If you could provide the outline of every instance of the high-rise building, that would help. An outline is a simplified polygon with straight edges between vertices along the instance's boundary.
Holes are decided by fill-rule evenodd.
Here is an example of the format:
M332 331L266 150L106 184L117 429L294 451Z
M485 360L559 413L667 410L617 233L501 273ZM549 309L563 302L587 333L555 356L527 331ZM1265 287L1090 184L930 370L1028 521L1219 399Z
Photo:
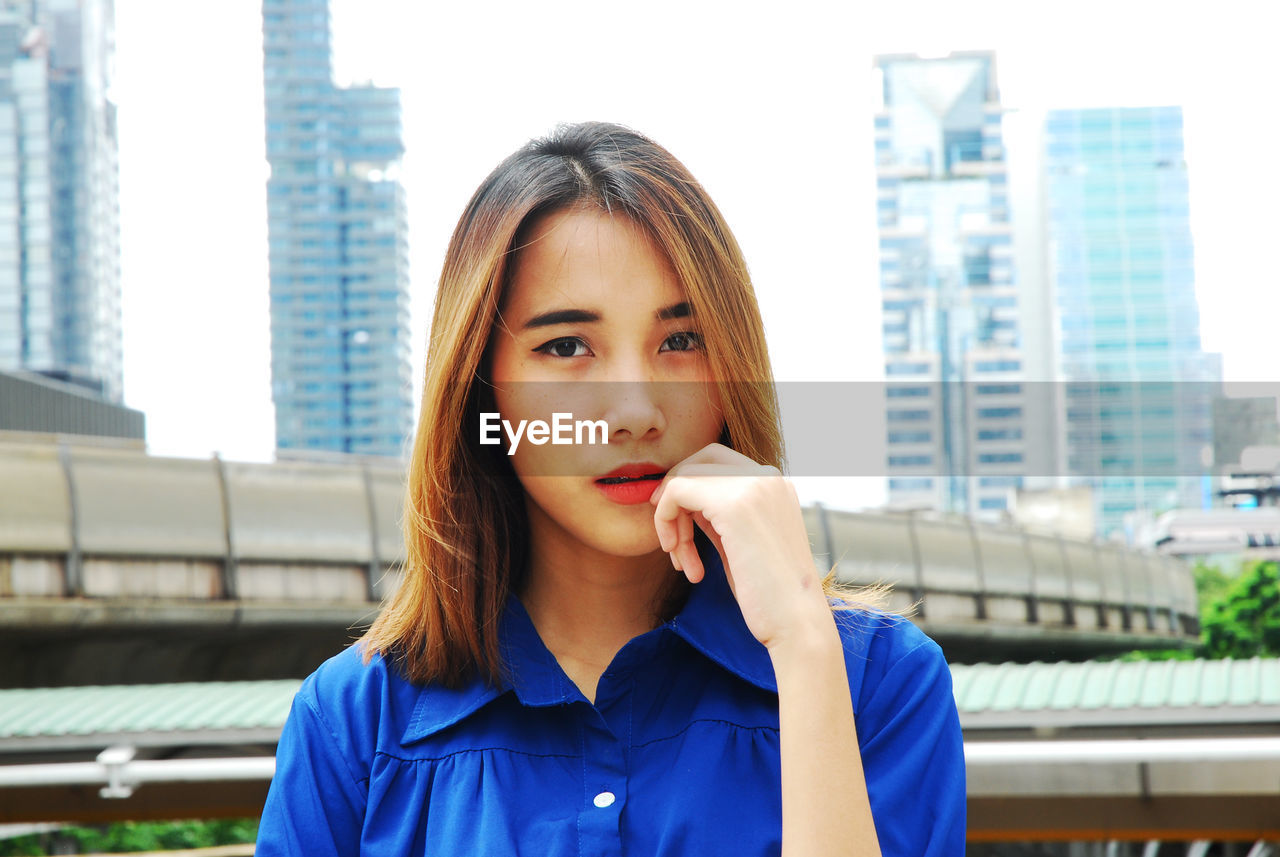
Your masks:
M112 0L0 0L0 370L32 371L83 387L114 403L121 403L123 386L119 245L116 107L108 97L114 45Z
M890 506L930 508L979 515L1000 514L1039 450L1031 441L1018 291L1016 287L1002 121L993 52L967 52L936 59L907 55L879 56L874 64L882 83L883 102L875 118L880 268L887 403L888 495Z
M1218 358L1201 352L1181 108L1175 107L1050 110L1044 122L1044 154L1048 277L1055 307L1058 376L1065 388L1063 455L1066 473L1093 485L1100 536L1124 528L1126 516L1204 505L1206 479L1195 475L1211 461L1211 406L1221 374Z
M266 145L271 172L268 187L272 377L278 452L400 455L412 421L406 213L398 171L402 153L399 90L369 86L342 88L332 82L328 0L263 0Z

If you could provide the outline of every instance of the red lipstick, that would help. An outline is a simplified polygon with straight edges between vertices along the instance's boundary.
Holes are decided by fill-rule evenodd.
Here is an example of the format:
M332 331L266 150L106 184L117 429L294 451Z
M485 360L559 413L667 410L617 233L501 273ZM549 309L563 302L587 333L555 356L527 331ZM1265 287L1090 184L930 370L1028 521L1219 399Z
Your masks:
M609 500L622 505L633 505L648 502L667 471L658 465L649 463L624 465L595 480L596 484Z

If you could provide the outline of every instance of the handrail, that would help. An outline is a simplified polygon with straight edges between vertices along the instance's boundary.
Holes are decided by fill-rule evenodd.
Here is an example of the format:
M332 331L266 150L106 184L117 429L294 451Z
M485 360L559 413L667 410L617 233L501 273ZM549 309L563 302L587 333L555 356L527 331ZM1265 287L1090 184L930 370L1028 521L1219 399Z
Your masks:
M972 767L1024 766L1052 764L1118 764L1265 761L1280 760L1280 736L1231 736L1187 738L999 741L964 741L965 765ZM134 747L116 745L101 752L95 761L12 765L0 765L0 788L25 788L76 785L99 785L104 798L128 798L140 785L156 783L271 780L276 769L274 756L133 760Z

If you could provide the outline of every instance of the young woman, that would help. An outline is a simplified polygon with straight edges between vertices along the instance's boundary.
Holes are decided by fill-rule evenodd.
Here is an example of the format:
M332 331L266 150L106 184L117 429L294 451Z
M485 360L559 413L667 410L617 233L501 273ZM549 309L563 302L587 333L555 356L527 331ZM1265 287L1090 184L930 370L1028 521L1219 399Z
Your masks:
M740 249L705 191L669 152L628 128L594 123L567 127L512 154L477 190L453 234L438 289L405 513L407 557L401 585L361 643L327 662L303 684L285 728L259 834L258 855L794 855L961 855L964 847L965 794L962 745L949 674L939 649L909 623L875 609L817 576L795 491L781 475L782 441L761 320ZM556 433L556 413L584 428Z

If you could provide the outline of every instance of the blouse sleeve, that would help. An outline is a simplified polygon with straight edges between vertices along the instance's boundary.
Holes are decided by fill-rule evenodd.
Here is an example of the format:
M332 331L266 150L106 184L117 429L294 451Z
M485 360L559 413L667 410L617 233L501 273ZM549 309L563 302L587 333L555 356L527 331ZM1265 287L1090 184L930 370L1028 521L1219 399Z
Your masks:
M275 773L269 789L258 832L256 857L287 855L291 857L341 857L359 854L362 821L367 795L367 784L354 776L339 748L338 738L308 697L311 689L309 681L296 696L277 748Z
M965 852L966 794L963 742L948 666L937 644L925 637L887 669L868 699L864 700L856 715L864 769L873 816L883 857L961 857Z

